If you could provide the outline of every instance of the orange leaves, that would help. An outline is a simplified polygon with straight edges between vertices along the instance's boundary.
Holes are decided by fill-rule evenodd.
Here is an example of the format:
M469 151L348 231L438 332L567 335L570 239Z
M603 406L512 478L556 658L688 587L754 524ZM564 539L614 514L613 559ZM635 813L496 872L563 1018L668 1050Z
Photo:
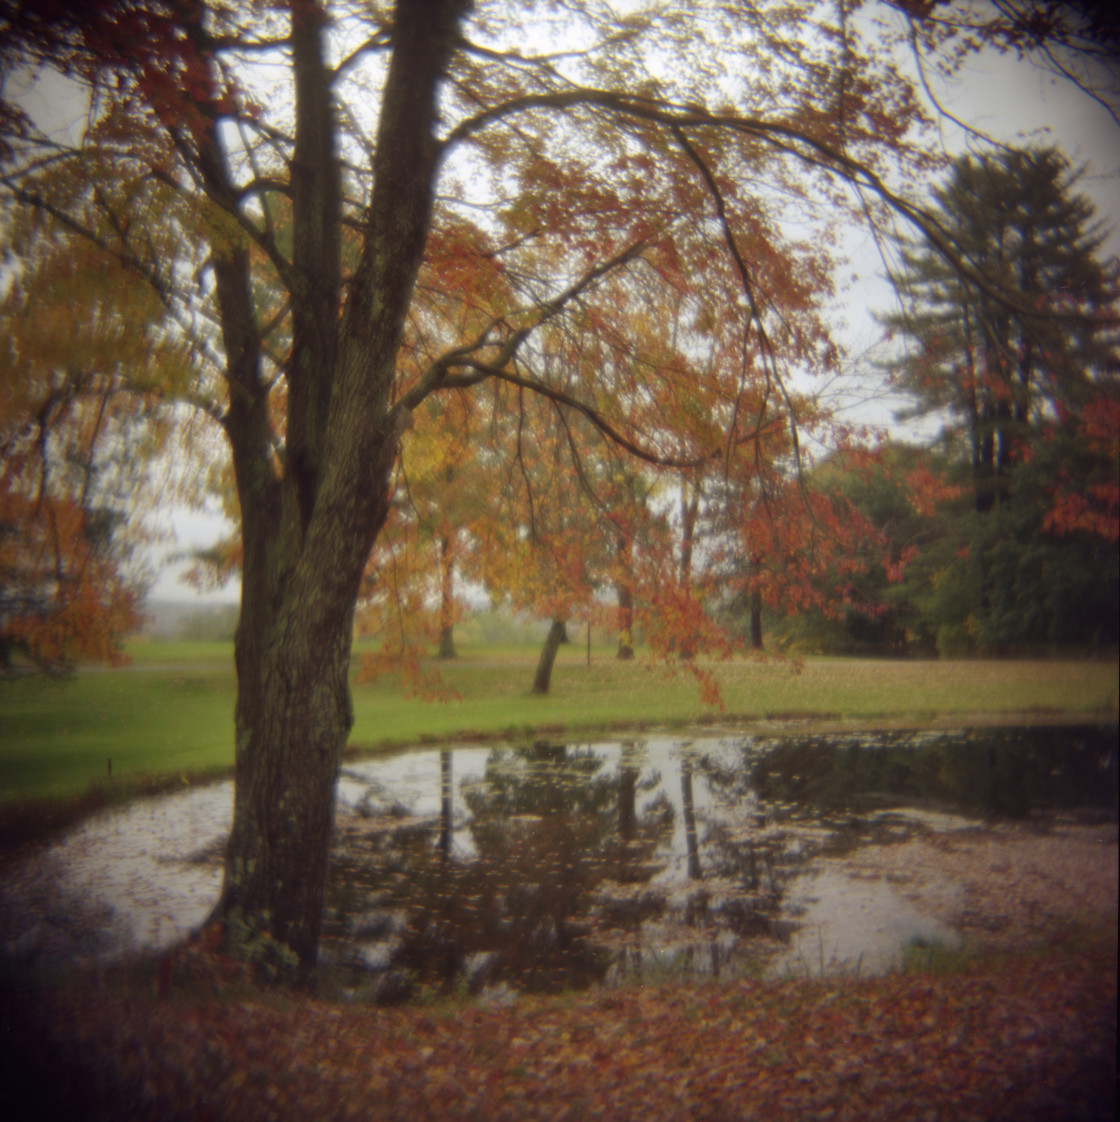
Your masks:
M88 514L67 499L50 496L32 499L20 494L10 471L0 476L0 657L0 663L17 651L39 667L54 670L65 669L78 660L102 661L117 664L126 661L120 647L121 639L140 625L140 591L129 584L114 558L98 548Z
M1078 952L1057 948L943 976L899 975L866 982L740 982L614 990L552 999L521 997L506 1007L458 1004L428 1008L372 1009L303 997L287 1001L250 992L234 1001L224 989L245 983L201 948L188 947L172 967L170 993L163 1002L110 984L28 994L18 1012L23 1031L12 1047L51 1056L51 1084L68 1106L88 1106L93 1092L109 1112L127 1105L139 1119L178 1113L243 1119L331 1117L413 1120L635 1118L666 1120L739 1118L865 1120L1012 1117L1030 1122L1059 1117L1111 1118L1115 1096L1115 960L1108 948Z
M1043 530L1061 534L1066 534L1078 532L1086 533L1111 541L1120 540L1120 483L1092 484L1084 493L1061 491L1055 494L1052 506L1043 519Z
M139 625L140 575L129 568L130 549L145 537L142 526L125 524L142 486L147 459L157 453L166 430L155 396L156 385L179 382L175 349L161 344L154 299L106 254L56 231L53 238L30 237L32 252L0 304L4 343L0 377L0 643L8 654L13 648L41 667L58 670L81 658L117 662L121 638Z
M932 517L938 506L959 497L963 489L959 485L951 484L943 474L935 475L926 464L922 464L906 474L906 493L911 505L917 513L925 517Z

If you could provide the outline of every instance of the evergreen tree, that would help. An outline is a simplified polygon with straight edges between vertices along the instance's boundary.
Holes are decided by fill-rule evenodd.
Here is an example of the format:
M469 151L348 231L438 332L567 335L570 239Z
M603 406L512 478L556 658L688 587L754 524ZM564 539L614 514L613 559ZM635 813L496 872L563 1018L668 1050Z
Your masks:
M1113 487L1102 500L1101 478L1116 476L1115 455L1092 438L1090 417L1115 413L1120 391L1120 353L1117 346L1117 261L1099 258L1106 232L1089 201L1075 191L1082 174L1051 148L958 158L946 185L935 193L944 232L970 264L969 276L953 271L929 248L911 243L903 248L903 269L896 281L904 308L882 320L905 339L908 348L894 367L897 382L915 403L910 416L942 415L947 422L943 437L971 478L974 514L957 511L954 556L933 580L929 622L943 651L947 635L989 651L1087 643L1095 647L1116 642L1116 628L1099 623L1115 611L1118 568ZM1094 495L1095 507L1109 507L1092 527L1068 514L1059 496Z
M903 270L895 279L904 307L882 321L907 341L907 352L894 369L899 383L915 402L911 417L945 413L970 459L976 510L986 513L1007 495L1014 461L1045 423L1076 415L1105 383L1114 382L1118 371L1114 306L1117 276L1116 260L1104 264L1097 258L1106 235L1090 201L1075 191L1082 174L1051 148L959 157L945 186L934 192L944 230L975 271L965 278L929 246L914 243L903 247Z

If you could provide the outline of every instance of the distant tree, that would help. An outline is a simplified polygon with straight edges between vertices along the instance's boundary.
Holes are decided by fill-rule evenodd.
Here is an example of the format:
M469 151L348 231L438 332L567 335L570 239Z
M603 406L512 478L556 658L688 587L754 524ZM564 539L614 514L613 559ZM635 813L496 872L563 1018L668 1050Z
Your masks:
M184 354L167 337L156 300L114 260L77 238L47 236L16 221L9 229L27 255L0 302L0 667L8 667L16 654L47 672L66 671L78 660L123 662L122 639L139 626L147 576L133 554L144 533L136 512L152 458L160 452L169 427L163 390L171 395L190 373Z
M989 511L1007 492L1013 466L1046 421L1077 414L1105 383L1114 383L1120 366L1117 348L1117 262L1098 259L1106 235L1089 201L1075 190L1081 177L1055 149L1042 149L958 158L945 186L934 191L944 229L975 269L977 281L961 275L929 244L910 243L903 248L903 266L894 279L904 308L881 318L906 344L905 354L893 367L898 386L915 401L913 416L944 415L967 447L977 511Z
M953 465L939 452L891 442L875 450L833 454L811 471L811 487L854 513L865 546L864 565L848 570L843 589L834 587L822 603L838 607L829 611L815 606L775 623L781 639L800 650L852 654L884 654L931 653L935 650L937 626L931 604L934 576L949 563L964 541L955 531L961 516L962 489L952 482Z
M1101 622L1116 601L1117 453L1106 434L1120 399L1118 261L1100 259L1106 233L1090 202L1076 191L1081 175L1053 148L961 157L937 197L943 229L974 268L970 276L941 266L933 248L912 243L903 250L903 269L895 279L904 308L882 319L906 344L895 369L898 385L915 400L914 414L943 416L946 440L968 466L975 515L960 512L946 534L955 544L936 580L930 618L945 651L971 645L994 651L1114 641L1115 628Z

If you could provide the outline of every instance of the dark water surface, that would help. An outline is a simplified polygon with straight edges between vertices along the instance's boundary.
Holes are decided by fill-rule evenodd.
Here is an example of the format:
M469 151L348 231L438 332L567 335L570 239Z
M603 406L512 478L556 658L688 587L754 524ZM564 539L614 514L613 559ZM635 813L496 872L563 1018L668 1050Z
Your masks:
M820 858L866 846L891 845L918 832L977 829L993 819L1046 822L1057 816L1113 820L1117 817L1117 728L1046 727L682 739L651 736L613 742L421 751L346 767L339 784L339 839L330 879L324 958L340 988L364 997L401 1001L427 989L473 992L552 991L630 976L643 979L684 972L733 973L827 968L866 971L889 968L910 939L954 943L955 933L916 911L884 882L856 891L821 874ZM820 916L826 915L834 945L825 946Z

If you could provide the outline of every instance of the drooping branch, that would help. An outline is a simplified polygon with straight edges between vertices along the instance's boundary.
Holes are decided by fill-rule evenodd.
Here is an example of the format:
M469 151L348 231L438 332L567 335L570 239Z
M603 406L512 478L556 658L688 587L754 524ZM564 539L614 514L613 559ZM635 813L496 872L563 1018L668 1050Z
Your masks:
M799 479L802 471L797 412L779 371L776 356L764 321L762 309L758 301L748 268L739 248L737 239L729 221L724 197L709 166L681 129L673 129L674 135L690 160L698 170L713 201L722 233L750 310L768 383L776 386L787 406L789 429ZM750 325L749 321L744 336L749 333Z
M873 169L855 157L788 121L705 111L648 98L592 88L580 88L513 98L467 119L450 131L442 144L448 149L498 122L534 110L561 112L581 107L600 110L659 126L673 135L700 128L710 128L761 141L775 151L858 189L870 190L888 208L918 230L957 272L994 300L1019 314L1039 314L1017 298L1017 294L995 283L953 245L950 233L931 211L893 191ZM1077 323L1089 322L1083 312L1055 309L1048 313L1050 318Z
M474 359L465 359L462 363L476 373L459 380L448 378L446 386L474 384L488 376L529 391L580 413L598 430L616 444L644 461L657 466L680 468L700 467L710 456L686 458L666 456L643 446L627 437L591 405L541 380L517 373L509 368L499 367Z

